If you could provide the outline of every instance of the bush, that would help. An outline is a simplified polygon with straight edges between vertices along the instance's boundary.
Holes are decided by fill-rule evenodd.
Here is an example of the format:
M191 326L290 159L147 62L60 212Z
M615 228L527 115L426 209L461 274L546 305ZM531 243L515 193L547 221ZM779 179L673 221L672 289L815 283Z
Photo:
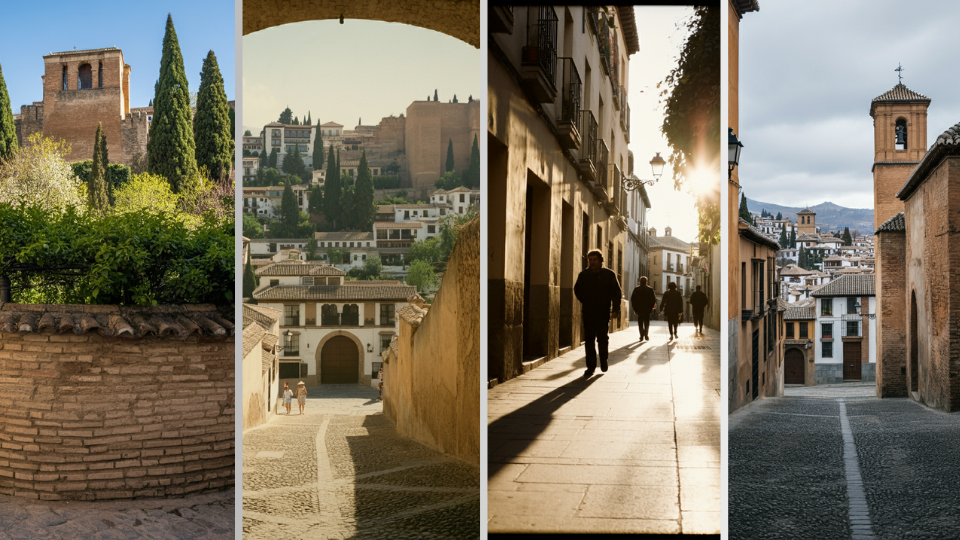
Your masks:
M399 176L377 176L373 178L373 184L375 189L394 189L400 187L400 181Z
M175 214L148 209L122 213L112 213L99 217L79 212L72 206L60 211L39 206L13 206L2 202L0 206L0 274L11 278L13 302L38 301L46 303L143 305L205 303L225 304L233 302L234 266L234 229L231 221L218 221L209 215L192 228Z
M47 138L43 138L41 134L34 134L29 139L29 144L17 152L0 166L0 203L37 205L49 209L63 210L69 207L83 208L86 203L86 185L77 179L70 166L64 161L63 156L71 151L67 143Z

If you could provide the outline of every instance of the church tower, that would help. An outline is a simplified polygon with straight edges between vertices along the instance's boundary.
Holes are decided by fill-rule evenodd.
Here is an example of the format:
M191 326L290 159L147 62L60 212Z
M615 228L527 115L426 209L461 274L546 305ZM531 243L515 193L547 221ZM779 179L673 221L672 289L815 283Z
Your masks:
M875 156L872 169L874 180L874 201L875 229L903 210L903 202L896 198L896 194L905 183L909 175L927 151L927 109L931 100L899 83L890 90L872 100L870 114L874 121Z
M815 213L807 208L797 212L797 232L798 236L805 234L816 234L817 230L815 222Z

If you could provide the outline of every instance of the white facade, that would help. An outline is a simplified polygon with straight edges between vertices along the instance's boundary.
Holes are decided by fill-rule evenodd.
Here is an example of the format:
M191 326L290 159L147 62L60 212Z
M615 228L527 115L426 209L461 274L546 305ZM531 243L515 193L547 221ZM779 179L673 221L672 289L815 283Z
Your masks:
M843 347L842 336L863 336L863 318L857 315L855 309L848 304L848 298L854 298L859 302L861 297L831 297L816 299L816 322L814 332L815 362L819 364L828 363L839 364L843 362ZM868 329L867 339L861 342L861 346L869 346L869 363L876 363L876 318L866 318ZM861 306L861 313L876 314L876 298L871 296L867 306ZM829 336L825 336L825 329L829 330ZM825 348L824 343L832 344Z

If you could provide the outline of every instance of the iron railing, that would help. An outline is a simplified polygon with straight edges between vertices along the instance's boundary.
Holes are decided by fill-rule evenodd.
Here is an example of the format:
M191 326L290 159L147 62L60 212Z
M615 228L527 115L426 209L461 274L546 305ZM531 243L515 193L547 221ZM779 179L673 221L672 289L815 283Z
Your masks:
M610 36L609 23L605 12L599 12L598 24L598 46L600 54L600 62L604 74L609 76L610 72Z
M555 85L557 69L557 50L558 36L557 32L558 18L552 6L540 6L538 7L528 7L527 32L527 45L522 49L523 64L537 63L543 71L547 80Z
M608 189L608 162L609 150L604 140L601 138L597 140L597 158L596 165L598 172L598 176L597 183L605 189Z
M582 91L582 81L573 59L564 57L560 58L562 67L561 96L561 104L559 118L559 122L569 122L575 126L578 122L578 115L580 110Z
M580 132L582 139L580 150L580 160L588 162L596 167L596 157L598 125L594 115L590 110L580 110Z

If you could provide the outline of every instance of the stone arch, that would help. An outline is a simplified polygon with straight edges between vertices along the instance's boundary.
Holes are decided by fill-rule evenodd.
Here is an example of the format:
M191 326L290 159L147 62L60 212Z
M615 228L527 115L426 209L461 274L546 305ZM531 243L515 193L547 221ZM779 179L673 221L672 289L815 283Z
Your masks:
M908 120L901 116L896 119L894 123L894 131L895 149L901 150L905 150L909 148L907 134L908 136Z
M243 12L243 35L268 28L290 23L315 20L358 19L400 23L440 32L480 48L480 0L447 0L439 2L429 2L425 0L416 0L401 2L386 2L378 0L345 1L341 0L291 0L283 3L279 9L275 0L245 0Z
M915 290L911 290L911 294L909 330L909 351L908 356L909 360L908 373L908 392L918 392L919 372L919 356L920 352L918 330L919 323L918 308Z
M330 332L323 336L316 346L315 355L315 370L317 383L320 384L321 379L322 361L322 352L326 344L332 339L339 336L348 338L357 346L358 354L358 367L357 365L358 382L362 380L363 370L365 359L365 350L364 345L360 339L352 333L341 330Z

